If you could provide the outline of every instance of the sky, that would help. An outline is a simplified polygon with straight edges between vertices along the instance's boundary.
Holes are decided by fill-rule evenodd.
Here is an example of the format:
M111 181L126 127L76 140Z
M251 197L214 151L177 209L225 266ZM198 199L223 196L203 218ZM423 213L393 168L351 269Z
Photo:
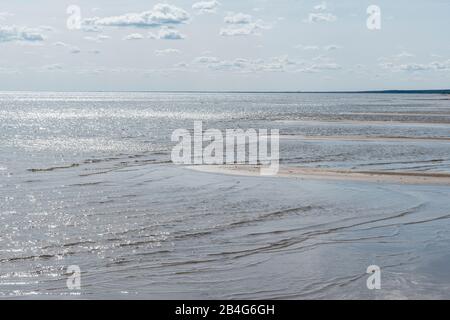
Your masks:
M0 0L0 91L190 91L319 91L409 89L450 89L450 0L336 0L322 1L300 0L167 0L77 0L18 0L12 1Z

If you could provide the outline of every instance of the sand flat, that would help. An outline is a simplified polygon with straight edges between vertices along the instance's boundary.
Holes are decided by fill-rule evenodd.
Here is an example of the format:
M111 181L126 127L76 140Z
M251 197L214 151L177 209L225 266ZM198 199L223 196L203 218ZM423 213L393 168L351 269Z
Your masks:
M334 119L326 119L321 120L311 119L285 120L281 119L274 122L285 124L315 125L345 125L368 126L403 126L426 127L440 127L444 126L448 128L449 122L444 121L428 122L398 121L392 120L387 121L377 120L362 120L340 119L332 120Z
M362 141L385 142L383 141L392 142L450 142L450 137L418 137L396 136L359 136L355 135L335 136L316 136L294 135L280 135L281 139L297 140L314 141Z
M359 181L379 183L419 184L436 185L450 185L450 173L441 173L409 172L373 171L364 171L348 170L328 169L286 166L282 166L279 171L276 177L282 177L327 180L338 180ZM201 165L199 166L188 166L189 169L205 172L250 176L260 176L260 166L248 165Z

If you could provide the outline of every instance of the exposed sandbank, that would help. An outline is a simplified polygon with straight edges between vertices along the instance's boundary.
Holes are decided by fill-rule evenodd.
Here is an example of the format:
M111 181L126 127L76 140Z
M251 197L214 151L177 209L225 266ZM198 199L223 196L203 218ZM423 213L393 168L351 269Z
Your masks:
M421 142L425 141L430 142L450 142L450 137L418 137L396 136L360 136L356 135L334 136L314 136L292 135L280 135L281 139L295 140L328 141L370 141L381 142L385 141L400 142Z
M409 172L371 171L342 170L334 169L323 169L302 167L286 166L282 166L279 171L276 177L284 177L308 179L333 180L361 181L379 183L419 184L442 185L450 185L450 173L441 173ZM260 166L250 165L200 165L198 166L190 166L186 168L203 172L237 175L250 176L260 176Z

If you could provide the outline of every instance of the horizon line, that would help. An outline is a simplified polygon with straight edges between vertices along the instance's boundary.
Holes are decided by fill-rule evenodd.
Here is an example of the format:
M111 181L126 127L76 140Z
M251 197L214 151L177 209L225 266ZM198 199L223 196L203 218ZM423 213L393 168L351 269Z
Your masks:
M119 93L123 92L124 93L128 92L133 93L273 93L304 94L387 94L391 93L394 94L438 94L450 94L450 89L381 89L379 90L347 90L313 91L291 90L83 90L53 90L0 90L0 93L27 92L39 92L48 93L52 92L63 93L84 93L82 92L91 93L112 93L116 92Z

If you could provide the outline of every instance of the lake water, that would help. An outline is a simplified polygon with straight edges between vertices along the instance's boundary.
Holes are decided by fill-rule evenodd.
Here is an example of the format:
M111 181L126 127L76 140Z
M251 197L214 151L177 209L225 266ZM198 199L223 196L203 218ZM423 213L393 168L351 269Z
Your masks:
M204 128L231 129L238 128L279 129L281 135L280 156L282 165L325 169L450 174L450 99L441 95L229 93L61 93L7 92L0 95L0 298L153 298L256 299L369 298L450 298L450 190L449 185L384 183L364 181L238 176L193 171L170 163L171 133L178 128L192 129L195 121L203 121ZM366 268L376 264L382 269L382 290L371 291L366 288ZM81 290L68 291L66 269L72 265L80 266L82 274Z

